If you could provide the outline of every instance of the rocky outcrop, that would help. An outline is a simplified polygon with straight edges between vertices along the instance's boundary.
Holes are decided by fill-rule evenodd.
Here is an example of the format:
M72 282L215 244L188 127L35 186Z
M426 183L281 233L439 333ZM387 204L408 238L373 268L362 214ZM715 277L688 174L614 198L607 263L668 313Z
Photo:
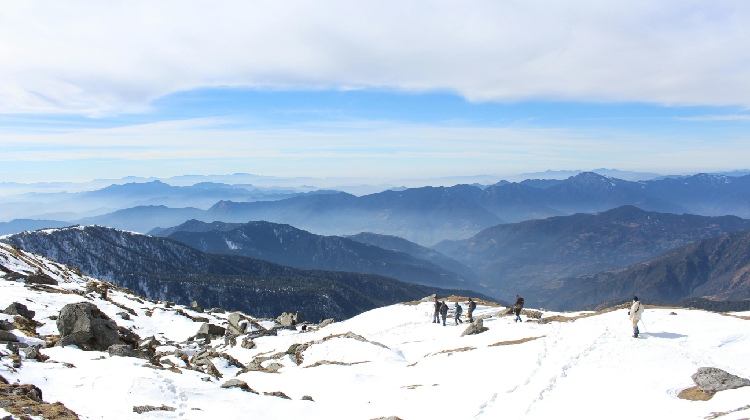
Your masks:
M260 394L258 392L249 387L247 383L241 380L237 379L230 379L222 384L221 387L226 389L231 388L238 388L244 391L249 392L256 394Z
M703 391L707 393L714 393L719 391L737 388L750 385L750 380L733 375L723 370L712 367L700 367L696 373L691 376L696 385Z
M56 321L60 336L56 346L75 345L84 350L90 350L107 351L110 346L119 343L118 327L115 322L102 312L94 304L87 302L66 305L62 308Z
M33 319L35 315L35 311L28 309L23 303L14 302L7 307L3 312L4 313L10 315L19 315L28 319Z

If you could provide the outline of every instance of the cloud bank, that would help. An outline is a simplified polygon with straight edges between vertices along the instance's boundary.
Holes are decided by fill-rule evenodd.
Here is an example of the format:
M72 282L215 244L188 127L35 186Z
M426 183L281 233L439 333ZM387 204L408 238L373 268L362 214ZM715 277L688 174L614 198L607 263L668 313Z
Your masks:
M516 1L405 1L354 2L341 0L265 2L257 1L141 1L119 2L75 1L64 2L8 0L0 10L0 113L68 113L99 115L146 111L151 101L171 93L207 87L235 87L269 89L376 89L453 92L473 101L515 101L532 100L644 102L673 105L750 105L750 56L749 3L744 1L614 0L609 2L532 0Z

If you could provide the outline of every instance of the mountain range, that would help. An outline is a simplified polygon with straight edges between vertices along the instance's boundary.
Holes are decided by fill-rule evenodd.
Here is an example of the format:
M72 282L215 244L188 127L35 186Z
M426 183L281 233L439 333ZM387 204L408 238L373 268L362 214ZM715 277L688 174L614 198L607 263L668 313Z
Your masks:
M690 298L701 297L719 301L750 299L750 231L731 233L691 243L627 268L568 278L546 284L539 289L536 301L545 306L562 310L583 307L606 307L614 302L620 302L636 295L651 302L676 302Z
M236 223L262 220L290 225L320 235L352 235L364 232L398 236L425 246L430 246L444 240L456 240L469 238L483 229L500 224L581 213L600 212L625 205L631 205L650 211L679 214L689 213L707 216L733 215L750 218L750 175L736 177L702 174L686 177L634 182L604 176L589 172L579 174L563 180L528 180L517 183L501 182L490 186L460 185L449 187L427 187L385 191L358 197L347 193L328 191L306 194L270 201L235 201L224 199L206 209L186 207L174 208L162 205L136 206L90 217L64 219L69 224L97 224L145 233L154 229L175 226L192 219L208 222L218 221ZM24 229L9 221L0 233L16 233ZM44 217L47 225L56 218Z
M304 269L344 271L381 275L412 283L441 287L478 289L479 287L472 277L464 277L428 260L417 258L408 253L384 248L344 237L316 235L289 225L266 222L251 222L244 224L232 224L220 222L207 223L195 220L191 220L183 224L158 232L158 235L173 239L205 252L253 257L287 266ZM470 271L467 267L463 267L464 271Z
M87 226L26 232L0 238L1 241L76 268L86 275L109 281L152 299L168 300L187 305L194 301L205 307L220 307L232 310L251 310L264 316L274 316L286 311L301 311L307 319L348 318L366 310L401 301L417 299L429 295L469 294L464 290L450 290L402 282L388 277L347 272L297 269L249 257L206 253L174 240L129 232L101 226ZM470 293L490 300L490 298L475 292Z
M517 293L527 294L526 300L537 303L533 294L549 281L630 266L692 242L733 232L750 230L750 220L732 216L713 217L684 214L680 215L645 211L632 206L624 206L599 213L579 214L495 226L484 230L469 239L458 241L446 241L437 245L435 249L474 269L480 282L495 296L512 296ZM559 293L568 293L566 288Z

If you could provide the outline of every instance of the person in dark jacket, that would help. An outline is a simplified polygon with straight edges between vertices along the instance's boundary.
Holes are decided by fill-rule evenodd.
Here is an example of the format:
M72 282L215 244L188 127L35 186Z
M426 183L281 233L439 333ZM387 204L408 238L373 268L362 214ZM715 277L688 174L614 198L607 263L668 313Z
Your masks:
M473 312L476 307L476 302L474 302L469 296L467 304L467 316L469 320L469 322L473 323Z
M437 296L435 296L434 299L434 306L433 323L439 323L440 321L440 310L441 304L438 300Z
M455 302L454 310L455 312L454 316L455 324L458 325L459 323L463 323L464 322L460 319L462 312L462 308L459 303L460 302Z
M440 313L442 320L442 325L444 326L446 325L446 321L448 310L448 306L444 300L441 304L440 309Z
M515 322L523 322L520 316L521 311L524 305L524 299L518 295L516 295L516 299L513 310L515 315L514 323Z

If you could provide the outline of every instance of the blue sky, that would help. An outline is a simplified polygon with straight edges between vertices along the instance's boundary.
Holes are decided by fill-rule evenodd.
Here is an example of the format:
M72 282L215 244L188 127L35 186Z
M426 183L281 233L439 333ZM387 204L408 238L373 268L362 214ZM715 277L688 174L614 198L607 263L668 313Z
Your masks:
M750 44L750 5L744 2L616 1L606 3L541 1L397 2L246 2L134 2L106 5L82 1L49 5L11 0L0 11L0 85L0 182L77 181L105 178L244 173L286 177L309 176L379 180L487 174L500 176L549 170L612 168L668 174L746 169L750 151L750 49L737 47Z

